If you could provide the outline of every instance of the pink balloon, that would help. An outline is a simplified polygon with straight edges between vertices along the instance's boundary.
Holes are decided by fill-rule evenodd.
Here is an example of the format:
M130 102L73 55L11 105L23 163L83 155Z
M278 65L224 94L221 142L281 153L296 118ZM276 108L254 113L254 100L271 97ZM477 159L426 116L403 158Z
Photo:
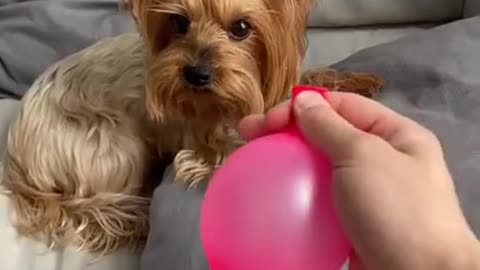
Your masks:
M217 170L209 186L202 206L201 225L201 237L211 270L336 270L341 268L348 258L351 248L342 230L334 209L332 193L332 171L331 164L326 156L307 144L298 131L292 130L254 140L238 150ZM307 90L326 91L322 89L296 88L294 94Z

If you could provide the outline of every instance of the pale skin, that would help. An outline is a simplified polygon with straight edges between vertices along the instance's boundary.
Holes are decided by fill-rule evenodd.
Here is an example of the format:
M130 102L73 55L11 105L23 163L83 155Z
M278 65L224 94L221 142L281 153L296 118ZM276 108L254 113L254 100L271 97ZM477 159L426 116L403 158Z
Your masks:
M328 94L328 103L319 95L312 92L304 92L298 96L293 105L288 101L274 108L265 115L251 115L241 121L238 128L241 135L248 140L284 129L293 114L307 141L328 154L334 166L334 194L336 208L344 229L352 244L356 253L352 259L351 270L451 270L469 270L480 269L480 244L468 225L460 207L453 182L445 162L442 148L438 140L431 132L415 122L395 112L372 100L354 94L333 92Z

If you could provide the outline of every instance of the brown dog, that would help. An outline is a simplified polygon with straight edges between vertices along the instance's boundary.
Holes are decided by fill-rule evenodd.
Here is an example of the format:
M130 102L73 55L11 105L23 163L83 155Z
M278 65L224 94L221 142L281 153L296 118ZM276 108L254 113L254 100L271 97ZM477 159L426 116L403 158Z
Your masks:
M305 31L308 14L315 0L130 0L128 4L139 29L140 36L133 34L104 40L57 63L40 76L23 99L23 105L10 131L2 178L3 184L15 207L15 225L21 234L44 240L53 246L72 244L93 252L109 253L122 246L139 246L148 234L148 200L142 192L145 177L154 156L176 155L174 164L178 179L190 185L207 180L216 167L243 142L236 134L235 127L240 119L252 113L262 113L288 97L293 86L301 81L301 68L306 48ZM313 71L303 75L303 82L316 85L342 81L333 78L331 72ZM379 84L371 83L365 88L378 88Z

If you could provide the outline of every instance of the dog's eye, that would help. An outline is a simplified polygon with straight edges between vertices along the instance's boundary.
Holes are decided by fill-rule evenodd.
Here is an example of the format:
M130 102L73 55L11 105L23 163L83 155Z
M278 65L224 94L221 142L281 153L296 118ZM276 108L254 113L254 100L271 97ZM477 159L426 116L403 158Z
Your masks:
M170 22L172 26L172 29L175 34L179 34L183 35L187 33L189 29L190 25L190 23L189 19L184 16L177 14L172 14L170 17Z
M251 27L249 23L247 21L243 20L239 20L232 24L229 34L230 38L234 40L240 41L245 39L250 35L251 31Z

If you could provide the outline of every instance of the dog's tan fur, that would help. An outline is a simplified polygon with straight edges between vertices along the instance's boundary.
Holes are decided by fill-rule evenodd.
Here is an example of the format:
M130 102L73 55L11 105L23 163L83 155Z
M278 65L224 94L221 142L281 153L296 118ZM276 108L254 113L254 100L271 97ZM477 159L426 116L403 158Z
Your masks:
M128 5L141 35L130 34L104 40L57 63L38 78L23 100L21 110L10 130L2 180L4 186L15 206L15 224L21 234L46 240L51 246L73 244L94 252L111 252L122 246L137 246L143 242L148 231L148 200L142 192L145 176L154 157L175 154L174 164L178 179L192 185L206 180L227 155L244 142L234 132L237 121L247 115L264 112L288 97L292 86L300 82L301 68L306 48L305 33L306 21L314 0L130 0ZM207 60L214 70L215 80L199 93L184 81L180 71L184 65L196 63L204 51L208 51ZM233 40L229 34L232 24L245 19L252 28L248 37L243 40ZM172 33L171 14L181 15L191 22L187 33ZM317 83L322 81L320 72L305 74L304 82Z
M9 193L15 207L15 225L21 234L45 237L49 244L61 245L72 242L93 251L100 252L114 249L125 244L134 244L144 236L148 228L147 212L148 200L139 196L151 154L149 142L152 138L144 106L144 47L137 35L126 35L116 38L105 40L56 64L39 77L23 99L19 114L12 125L9 134L2 183Z

